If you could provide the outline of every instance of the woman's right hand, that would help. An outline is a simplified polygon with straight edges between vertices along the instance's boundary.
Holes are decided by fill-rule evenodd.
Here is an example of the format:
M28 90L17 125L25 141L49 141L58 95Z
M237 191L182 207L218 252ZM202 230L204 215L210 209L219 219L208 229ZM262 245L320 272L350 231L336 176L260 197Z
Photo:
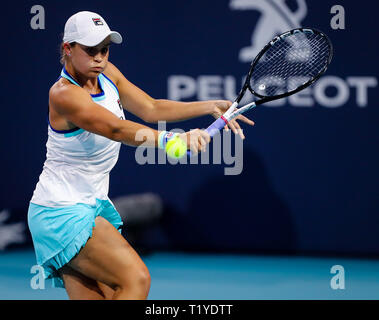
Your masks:
M187 149L191 150L191 154L196 154L201 151L204 152L206 151L206 145L210 143L211 139L210 135L204 130L197 129L193 129L193 130L183 133L179 134L179 138L186 142L187 146Z

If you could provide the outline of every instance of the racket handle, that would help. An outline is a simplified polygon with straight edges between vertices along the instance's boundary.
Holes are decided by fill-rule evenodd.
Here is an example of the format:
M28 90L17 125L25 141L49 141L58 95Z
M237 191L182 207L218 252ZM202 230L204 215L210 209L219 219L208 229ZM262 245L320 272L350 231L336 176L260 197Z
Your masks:
M205 129L206 133L207 131L211 138L212 137L227 124L227 121L223 118L225 117L221 117L217 119L216 119L209 127ZM187 156L191 157L191 152L189 149L187 152Z

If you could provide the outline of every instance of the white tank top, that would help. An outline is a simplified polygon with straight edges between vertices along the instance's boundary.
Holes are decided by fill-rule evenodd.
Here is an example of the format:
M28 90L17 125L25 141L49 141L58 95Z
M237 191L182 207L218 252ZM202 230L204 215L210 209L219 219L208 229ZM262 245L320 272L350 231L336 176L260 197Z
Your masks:
M108 200L109 180L109 173L116 163L118 159L121 143L79 128L62 131L55 130L48 124L47 154L45 163L32 197L31 202L40 205L52 207L65 206L83 203L92 205L96 204L96 199ZM94 102L109 110L121 119L125 119L117 88L113 82L102 73L98 77L98 83L102 90L99 94L91 95ZM80 86L63 67L60 77L64 77L74 84Z

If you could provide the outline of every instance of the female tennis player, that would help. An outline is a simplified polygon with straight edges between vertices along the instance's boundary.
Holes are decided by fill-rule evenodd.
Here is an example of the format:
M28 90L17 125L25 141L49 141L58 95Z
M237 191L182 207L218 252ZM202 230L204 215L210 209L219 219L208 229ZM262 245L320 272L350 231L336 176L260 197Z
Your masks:
M172 135L168 132L154 130L136 122L125 120L123 108L150 124L159 120L176 121L210 114L217 118L231 105L230 101L208 101L187 103L154 99L127 80L115 65L108 61L110 43L122 43L122 37L118 32L112 31L101 16L93 12L83 11L70 17L65 24L61 60L64 66L60 75L49 91L48 135L46 160L29 206L28 223L31 232L38 264L44 268L45 278L52 278L54 287L64 287L70 299L146 299L150 288L150 276L147 268L139 256L120 233L122 222L120 216L108 197L109 173L117 161L121 143L133 146L143 144L162 148ZM188 149L196 153L203 150L210 139L207 132L197 129L179 135L187 144ZM154 134L142 141L136 141L136 132L142 129L149 129ZM233 121L228 126L243 137L239 123ZM252 121L242 116L240 120L252 125Z

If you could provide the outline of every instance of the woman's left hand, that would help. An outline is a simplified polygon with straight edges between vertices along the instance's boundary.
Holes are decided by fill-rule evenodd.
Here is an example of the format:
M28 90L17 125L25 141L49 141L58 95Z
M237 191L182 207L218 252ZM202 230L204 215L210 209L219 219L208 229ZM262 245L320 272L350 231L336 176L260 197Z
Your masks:
M227 132L229 130L228 127L236 134L239 134L242 139L246 139L239 124L237 121L238 120L242 121L252 126L256 123L253 121L242 115L239 115L231 121L224 127ZM211 113L213 117L217 119L218 118L224 114L232 104L232 102L227 100L218 100L216 101L211 101L214 105L214 109L212 113Z

